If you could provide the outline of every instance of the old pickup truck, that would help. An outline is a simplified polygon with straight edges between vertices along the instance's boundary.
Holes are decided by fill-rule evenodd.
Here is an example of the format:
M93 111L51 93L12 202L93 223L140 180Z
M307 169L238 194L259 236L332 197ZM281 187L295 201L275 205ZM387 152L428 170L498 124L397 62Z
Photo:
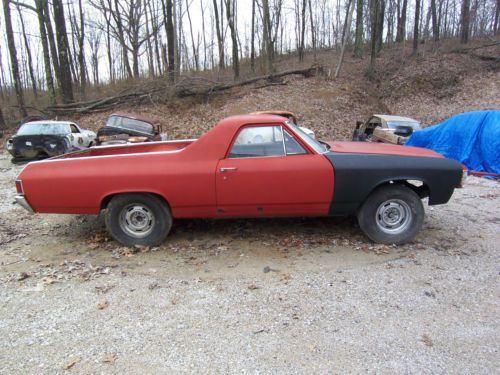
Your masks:
M460 187L463 176L461 165L430 150L384 144L349 142L320 142L310 137L292 122L281 116L269 115L242 115L224 119L198 139L96 147L28 164L16 180L17 202L31 212L70 214L104 214L107 229L113 238L125 245L159 245L166 237L175 218L212 218L357 215L360 227L371 240L381 243L402 244L412 239L421 228L424 216L422 198L427 197L429 205L444 204L449 200L455 188Z

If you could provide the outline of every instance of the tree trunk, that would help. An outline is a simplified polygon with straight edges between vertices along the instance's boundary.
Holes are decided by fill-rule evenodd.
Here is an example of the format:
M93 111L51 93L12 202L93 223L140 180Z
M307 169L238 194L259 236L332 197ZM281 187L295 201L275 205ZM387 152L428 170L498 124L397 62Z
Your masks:
M8 46L11 63L11 67L17 101L19 112L21 117L26 117L27 113L24 102L24 98L22 88L20 77L18 64L16 47L13 33L11 16L10 7L10 0L3 0L4 16L5 26Z
M198 52L196 47L194 38L193 29L190 12L189 7L189 0L186 3L186 8L190 30L191 42L192 44L193 56L195 63L195 70L199 72L199 59Z
M407 0L403 0L402 9L401 8L401 13L398 17L397 31L396 38L396 42L403 42L406 38L406 29L407 7Z
M311 0L309 0L309 5L310 21L311 35L312 39L313 57L313 58L315 62L317 57L316 44L316 31L314 27L313 19L313 15L312 8Z
M435 0L431 0L431 8L432 26L433 36L434 42L438 42L440 37L439 34L439 28L437 11L436 6L436 2Z
M347 13L348 11L348 16L344 26L344 38L342 44L341 53L338 64L336 69L334 78L337 78L340 72L341 67L343 62L345 50L346 45L350 35L352 17L355 5L353 0L349 0Z
M49 42L51 56L52 58L52 62L57 83L60 90L60 81L61 77L58 58L58 53L51 21L50 14L49 5L48 7L49 2L44 0L40 0L42 4L46 30L47 32L47 38Z
M303 61L304 59L305 39L305 33L306 13L306 1L308 0L303 0L301 15L301 30L299 56L299 61Z
M44 17L43 6L43 0L36 0L35 3L37 12L36 13L38 17L40 35L43 53L45 74L47 89L49 96L50 104L55 106L56 102L56 96L53 79L51 68L49 46L48 47L46 28L46 22Z
M355 39L354 56L359 58L362 57L363 51L363 6L364 1L362 0L357 0L357 4L356 7L357 7Z
M269 0L263 0L262 4L263 6L263 37L266 66L267 73L272 73L274 69L273 66L273 48L271 40L271 31L270 29L271 25L269 4ZM304 1L304 7L305 5L305 0Z
M226 15L231 34L232 46L232 59L234 75L234 80L238 80L240 75L239 58L238 46L237 33L235 25L235 9L232 8L232 0L226 0Z
M69 52L68 44L65 20L64 11L62 0L53 0L54 19L56 30L57 41L59 54L59 65L61 77L60 83L62 99L63 103L69 103L74 101L71 76L70 63L69 65L68 50Z
M218 10L217 0L213 0L214 11L215 19L216 32L218 45L219 61L219 69L222 69L221 70L225 68L224 53L224 47L223 32Z
M31 83L35 99L38 97L36 80L34 71L33 66L31 50L26 33L24 21L20 7L18 3L17 8L21 25L21 29L24 43L26 49L28 69Z
M380 8L377 20L377 54L379 54L383 46L383 33L385 16L385 12L386 0L379 0L380 6Z
M495 13L494 26L494 31L493 29L494 35L498 35L500 31L500 0L497 0L496 3Z
M419 33L420 12L420 6L421 0L416 0L415 13L414 27L413 40L413 55L416 55L418 51Z
M80 34L78 40L78 60L79 68L80 87L82 95L85 96L86 80L86 76L85 69L86 65L85 58L85 48L84 44L85 38L85 28L84 15L82 3L82 0L79 0L78 5L79 3L79 12Z
M252 0L252 9L251 30L251 46L250 61L251 69L252 73L255 72L255 20L255 12L256 0Z
M380 14L380 0L373 0L373 11L371 23L372 23L371 34L371 45L370 64L369 69L371 75L374 72L377 53L377 43L379 30L378 29Z
M466 44L467 44L469 40L470 18L470 0L463 0L462 6L461 19L461 43Z
M203 57L203 70L207 70L207 45L206 36L205 17L205 11L203 2L201 0L200 5L201 9L202 25L203 45L204 56Z

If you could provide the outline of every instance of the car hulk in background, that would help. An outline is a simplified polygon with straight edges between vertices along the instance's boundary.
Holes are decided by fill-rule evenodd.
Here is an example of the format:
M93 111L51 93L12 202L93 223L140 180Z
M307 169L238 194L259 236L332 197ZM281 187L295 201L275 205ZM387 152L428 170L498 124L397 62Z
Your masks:
M395 144L404 144L410 135L415 131L421 129L420 123L416 120L406 117L390 115L374 114L366 122L358 121L354 130L352 140L355 141L362 141L381 142Z
M152 117L144 115L126 112L118 112L110 115L105 126L99 129L97 135L97 145L109 145L131 143L135 143L167 140L167 135L162 133L162 129L157 120Z
M175 218L217 218L356 215L363 232L376 243L401 244L412 239L421 228L424 217L422 198L427 197L430 205L443 204L449 200L455 188L460 187L463 175L461 165L430 150L385 144L350 142L320 142L310 137L286 117L271 115L242 115L224 119L198 139L130 144L91 149L29 164L16 180L17 202L28 210L41 213L96 214L103 212L108 232L123 245L161 245L168 233Z
M93 131L82 129L76 124L70 121L61 121L41 120L23 123L15 135L7 141L6 147L8 151L13 157L12 161L17 162L51 157L87 147L92 146L95 141L96 135Z

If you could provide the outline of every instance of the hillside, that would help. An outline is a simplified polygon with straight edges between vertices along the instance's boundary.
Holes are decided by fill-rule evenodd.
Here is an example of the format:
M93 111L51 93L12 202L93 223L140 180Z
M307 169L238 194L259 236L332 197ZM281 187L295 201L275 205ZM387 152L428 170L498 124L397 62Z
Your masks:
M409 57L409 47L403 52L402 45L393 45L386 48L377 60L377 72L371 80L367 78L368 56L364 59L355 59L347 52L341 76L337 79L326 76L310 78L290 76L271 86L257 85L234 89L224 94L219 94L203 99L191 98L159 101L138 105L120 107L120 109L151 114L157 117L171 138L197 137L224 117L231 115L269 109L281 109L294 111L303 125L312 128L321 138L336 139L349 139L356 120L364 120L373 113L386 113L403 115L416 118L425 126L435 123L460 112L484 109L500 108L500 83L499 45L460 53L450 52L458 47L452 41L441 46L439 51L433 53L431 45L417 58ZM104 124L111 111L71 117L85 127L96 129ZM296 56L283 57L277 64L277 70L307 67L314 63L312 55L307 55L305 61L299 64ZM334 72L339 54L335 49L318 52L317 62L327 68L327 72ZM101 92L111 96L110 87L91 94L96 96ZM488 42L477 41L476 47ZM209 72L203 76L211 77ZM223 71L218 77L226 75Z
M349 139L356 120L363 120L373 113L389 113L409 116L420 120L424 126L435 123L460 112L484 109L500 108L500 73L498 60L484 59L484 56L500 57L500 47L496 46L481 50L482 57L469 53L448 53L454 46L442 46L444 52L427 52L417 58L401 58L401 46L393 46L386 49L377 61L377 74L373 80L368 80L365 73L368 65L368 59L354 59L347 53L341 75L337 80L327 77L304 78L296 76L285 78L282 84L259 88L248 87L234 90L226 94L213 96L206 103L193 99L177 99L173 102L159 103L122 108L156 115L171 137L197 137L225 116L267 109L283 109L295 112L303 125L312 128L321 137L332 139ZM102 125L110 111L76 118L82 125L95 129ZM319 63L334 72L338 56L337 51L323 51L317 55ZM278 65L278 70L309 66L313 63L311 55L300 66L295 56L283 59Z

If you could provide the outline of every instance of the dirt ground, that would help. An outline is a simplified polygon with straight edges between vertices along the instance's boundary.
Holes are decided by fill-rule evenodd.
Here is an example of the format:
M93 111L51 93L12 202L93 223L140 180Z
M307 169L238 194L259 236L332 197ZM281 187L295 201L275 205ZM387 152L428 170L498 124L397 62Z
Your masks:
M187 220L176 222L171 235L160 248L131 250L120 246L105 235L102 218L58 215L30 215L13 203L15 178L22 167L12 165L4 152L0 157L0 374L22 373L188 373L464 373L487 374L496 372L499 364L500 320L499 298L500 188L498 182L471 177L464 188L456 191L448 205L426 207L426 220L421 232L412 243L398 247L375 245L363 237L354 219L209 220Z

